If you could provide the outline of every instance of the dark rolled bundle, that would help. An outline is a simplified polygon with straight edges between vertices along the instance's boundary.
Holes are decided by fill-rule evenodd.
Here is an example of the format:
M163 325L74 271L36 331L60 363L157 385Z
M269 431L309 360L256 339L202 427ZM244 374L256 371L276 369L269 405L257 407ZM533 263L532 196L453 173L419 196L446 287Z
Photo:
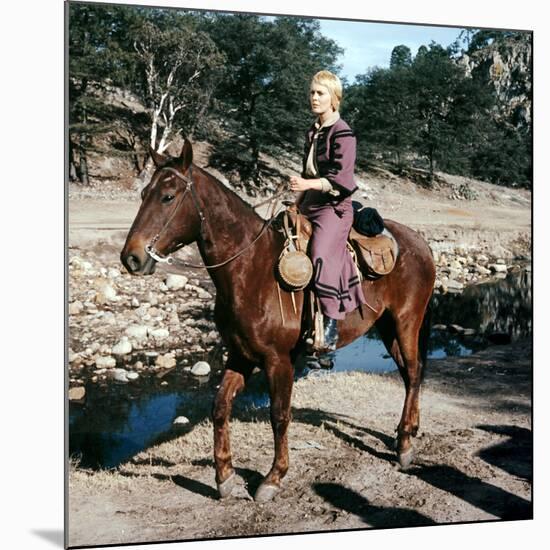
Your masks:
M370 237L380 234L384 229L384 223L382 218L375 208L370 207L366 207L357 201L352 201L352 204L354 212L354 218L353 227L357 232Z

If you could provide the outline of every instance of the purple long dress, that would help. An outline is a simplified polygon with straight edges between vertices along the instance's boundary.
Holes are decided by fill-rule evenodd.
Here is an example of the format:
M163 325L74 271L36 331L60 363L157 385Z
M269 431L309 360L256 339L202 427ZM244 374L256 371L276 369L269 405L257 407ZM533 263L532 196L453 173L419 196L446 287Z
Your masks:
M336 114L321 126L316 122L307 132L304 153L302 178L322 178L324 191L308 190L303 197L299 205L300 210L313 225L310 253L314 268L314 289L324 315L334 319L343 319L347 313L352 311L365 301L358 274L351 256L345 245L353 222L353 210L351 202L351 195L357 188L353 178L356 152L356 139L350 127Z

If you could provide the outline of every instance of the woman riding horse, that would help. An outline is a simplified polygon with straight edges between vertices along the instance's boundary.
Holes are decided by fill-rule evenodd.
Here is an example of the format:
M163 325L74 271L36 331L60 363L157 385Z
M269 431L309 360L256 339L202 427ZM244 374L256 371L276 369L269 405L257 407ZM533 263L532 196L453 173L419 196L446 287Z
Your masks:
M342 98L342 86L338 77L328 71L321 71L313 76L310 87L310 99L311 111L319 117L308 130L306 136L301 177L295 176L290 177L291 190L299 192L296 203L301 213L309 219L313 229L310 254L314 267L314 290L320 304L324 325L324 341L326 350L335 350L338 338L337 320L344 319L347 313L352 311L365 301L358 274L346 244L353 221L353 212L351 196L357 189L354 179L354 169L356 153L356 137L344 119L340 119L339 108Z

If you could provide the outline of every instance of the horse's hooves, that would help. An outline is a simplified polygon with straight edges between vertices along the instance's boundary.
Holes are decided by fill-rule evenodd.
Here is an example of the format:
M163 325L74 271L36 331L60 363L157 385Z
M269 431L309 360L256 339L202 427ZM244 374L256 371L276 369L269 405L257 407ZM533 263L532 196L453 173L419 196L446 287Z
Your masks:
M398 453L398 458L401 469L404 470L408 469L411 465L414 458L414 450L412 446L408 450L402 453Z
M231 496L232 491L235 486L235 481L236 479L234 470L229 477L223 482L217 484L218 491L221 499Z
M262 483L257 490L254 497L255 502L260 503L264 503L272 500L275 495L280 491L280 488L272 484Z

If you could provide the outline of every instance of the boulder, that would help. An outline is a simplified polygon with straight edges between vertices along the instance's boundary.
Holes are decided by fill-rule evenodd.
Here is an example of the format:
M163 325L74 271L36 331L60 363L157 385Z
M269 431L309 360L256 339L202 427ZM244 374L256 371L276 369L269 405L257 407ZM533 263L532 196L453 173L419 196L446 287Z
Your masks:
M116 359L110 356L100 356L95 359L95 363L96 365L99 369L104 368L114 368L116 365Z
M127 337L124 337L112 348L111 353L114 355L126 355L132 352L132 344L128 341Z
M489 264L488 268L493 272L496 273L507 273L507 266L504 264L497 263L495 264Z
M191 369L191 373L196 376L205 376L211 373L211 369L210 365L206 362L204 361L200 361L196 363L195 364Z
M190 422L188 418L184 416L180 416L173 420L173 425L178 426L183 426L189 424L189 422Z
M79 387L74 387L69 389L68 395L69 401L74 402L82 402L85 398L86 393L85 388L86 387L81 386L77 386Z
M169 274L165 281L166 287L170 290L178 290L183 289L188 282L188 278L181 275Z
M125 334L130 337L138 340L142 340L147 338L149 329L146 325L131 325L125 329Z

